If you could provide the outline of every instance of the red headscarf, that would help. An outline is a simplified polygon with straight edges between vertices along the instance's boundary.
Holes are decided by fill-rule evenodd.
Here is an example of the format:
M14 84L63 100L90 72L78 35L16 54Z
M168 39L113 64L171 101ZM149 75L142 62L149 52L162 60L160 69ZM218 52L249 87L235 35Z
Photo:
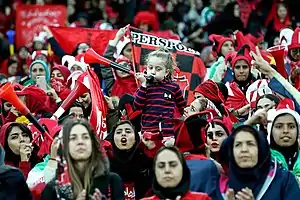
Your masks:
M207 124L207 118L217 116L217 113L213 110L207 110L200 112L192 115L185 119L173 119L174 125L174 129L178 134L176 140L176 145L182 153L187 152L204 151L205 147L205 141L202 133L204 129ZM206 117L203 116L208 116Z
M7 59L6 59L2 62L1 67L0 73L5 75L5 76L9 77L12 75L8 74L8 69L9 65L14 64L12 63L17 63L18 67L18 71L17 69L18 73L20 70L20 66L18 62L18 60L17 60L12 57Z
M124 94L128 93L126 94L134 95L137 89L137 85L135 77L131 75L128 76L123 78L117 76L112 89L112 96L118 96L120 99ZM127 58L126 57L121 55L116 61L118 63L125 62L132 66L131 61Z
M159 22L156 15L148 11L142 11L138 12L134 19L134 25L138 28L141 23L149 25L152 29L154 31L158 31L159 27Z
M71 74L71 73L69 69L65 66L61 65L56 65L52 67L52 72L55 70L59 70L62 74L64 78L64 80L66 83L68 78Z
M224 103L225 101L223 94L220 91L216 83L210 80L207 80L199 85L194 91L194 93L197 92L201 94L213 102L218 103Z
M52 72L54 70L59 70L62 74L64 78L64 80L63 80L56 78L51 78L50 82L51 84L51 86L62 100L65 100L71 92L71 91L68 87L71 82L68 82L68 77L69 77L71 73L68 68L62 65L56 65L52 68Z
M231 41L233 44L233 42L232 38L228 37L223 37L225 36L215 34L211 34L208 39L214 43L213 46L213 51L219 55L221 55L221 49L223 45L226 41Z
M271 21L273 20L274 25L273 27L276 32L280 32L282 29L286 28L291 25L291 21L288 13L283 22L280 21L277 14L278 7L281 5L281 6L285 6L287 10L288 11L287 7L281 2L279 3L275 0L274 1L272 7L269 13L269 15L265 23L266 28L270 22Z
M31 113L50 112L55 112L57 108L56 104L53 104L52 100L50 98L43 90L35 86L27 86L29 87L25 87L22 91L18 91L16 92L18 96L25 96L26 98L26 105L30 111Z

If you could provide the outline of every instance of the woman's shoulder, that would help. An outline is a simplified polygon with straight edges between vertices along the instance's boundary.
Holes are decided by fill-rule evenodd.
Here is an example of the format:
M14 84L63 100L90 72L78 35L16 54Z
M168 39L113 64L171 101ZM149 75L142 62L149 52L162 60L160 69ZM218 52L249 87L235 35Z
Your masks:
M109 172L108 177L109 175L110 179L117 180L121 180L120 176L116 173L112 172Z
M24 176L21 171L21 170L11 165L5 165L0 167L0 179L6 180L15 181L14 183L18 183L16 182L20 180L25 180L24 177Z
M273 181L276 182L280 182L281 185L286 186L292 185L296 183L298 184L296 185L300 184L298 180L297 179L297 175L296 175L292 172L284 168L280 167L279 166L276 170L276 174Z

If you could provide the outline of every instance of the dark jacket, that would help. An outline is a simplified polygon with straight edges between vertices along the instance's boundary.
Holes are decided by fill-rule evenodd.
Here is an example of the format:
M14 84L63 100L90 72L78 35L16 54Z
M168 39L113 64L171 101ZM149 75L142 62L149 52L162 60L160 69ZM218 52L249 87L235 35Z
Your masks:
M102 78L104 81L105 86L104 88L104 92L109 96L111 96L112 89L115 81L113 73L112 68L108 67L101 67L101 72ZM116 47L108 45L104 53L104 57L108 59L113 61L115 60L113 54L114 56L115 50L116 52Z
M91 188L90 193L92 196L96 188L98 188L102 194L103 195L105 195L108 199L115 200L124 200L124 190L123 185L121 179L117 174L113 173L109 173L108 175L100 176L93 179ZM56 200L57 196L55 188L55 181L51 181L51 182L47 184L42 194L41 200Z
M111 142L112 148L107 150L106 148L110 163L110 170L118 174L121 178L123 182L125 191L125 196L129 196L130 191L133 194L135 199L140 199L144 197L147 192L151 189L152 179L154 175L152 170L153 160L151 156L147 155L143 148L143 144L140 141L139 135L135 131L135 139L136 141L132 148L128 150L121 150L117 148L113 140L114 136L114 131L105 139Z
M5 165L4 164L4 151L1 145L0 146L0 199L3 200L32 200L31 192L30 191L27 185L24 177L21 171L16 168Z
M214 186L219 182L217 182L219 175L219 173L215 164L212 160L202 160L193 159L189 160L186 160L188 166L191 172L190 189L190 191L207 193L209 196L213 196L214 192L215 193L216 189Z
M268 199L277 200L292 200L299 199L300 193L299 185L298 184L296 180L294 175L290 172L281 168L278 167L275 174L274 178L260 200L270 200ZM217 196L213 199L223 200L223 198L221 194L219 189L217 189Z

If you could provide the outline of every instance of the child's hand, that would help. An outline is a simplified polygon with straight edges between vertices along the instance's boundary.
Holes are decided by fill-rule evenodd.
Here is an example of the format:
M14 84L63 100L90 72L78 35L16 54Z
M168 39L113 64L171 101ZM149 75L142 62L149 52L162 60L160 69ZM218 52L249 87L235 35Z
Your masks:
M143 73L139 72L135 74L135 76L140 82L143 87L146 87L146 80L147 82L146 78L145 78Z

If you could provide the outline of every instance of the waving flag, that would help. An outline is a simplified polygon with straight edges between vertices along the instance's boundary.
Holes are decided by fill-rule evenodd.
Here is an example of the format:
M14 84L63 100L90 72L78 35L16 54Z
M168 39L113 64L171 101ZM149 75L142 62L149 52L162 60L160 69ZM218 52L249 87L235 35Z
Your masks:
M118 30L100 30L88 28L82 28L64 27L48 26L51 31L54 37L60 45L64 51L68 54L71 54L79 43L86 43L90 44L93 49L100 55L103 55L106 48L110 40L114 39L115 36ZM169 31L160 31L155 33L160 37L167 38L173 38L171 39L179 38L177 35L173 34Z
M102 92L100 86L99 80L95 72L90 69L89 68L87 72L88 74L88 78L90 87L90 91L92 102L92 108L90 118L90 123L94 129L96 134L98 138L103 139L106 137L107 133L106 120L107 108L103 93Z
M131 41L132 45L132 50L134 59L135 69L137 71L141 71L141 72L145 70L145 57L152 51L156 50L160 46L164 46L172 52L173 56L176 60L176 62L180 71L175 70L174 75L175 82L180 86L183 92L184 96L190 104L193 100L193 92L196 88L203 80L206 74L206 68L203 62L200 57L200 53L192 49L185 46L178 40L166 39L159 37L158 35L145 32L132 28L130 28Z

